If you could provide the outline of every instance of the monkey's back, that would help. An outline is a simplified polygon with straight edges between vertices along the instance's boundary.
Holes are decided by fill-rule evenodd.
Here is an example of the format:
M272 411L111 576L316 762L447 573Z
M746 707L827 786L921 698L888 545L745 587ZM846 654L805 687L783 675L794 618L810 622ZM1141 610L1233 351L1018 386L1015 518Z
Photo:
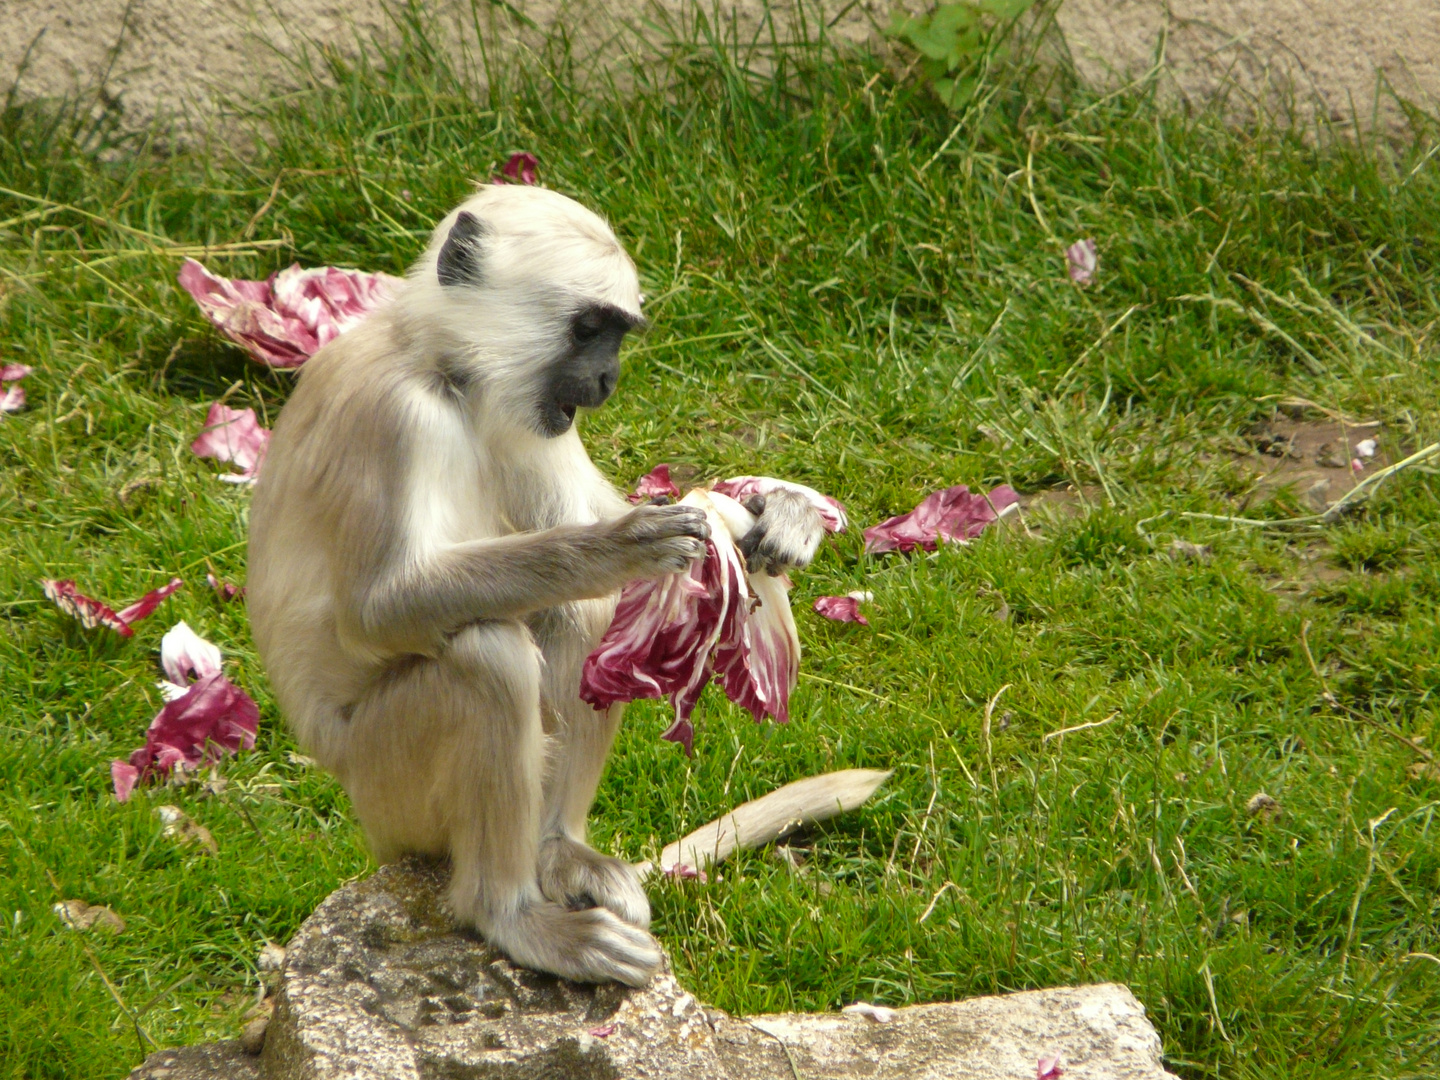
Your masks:
M394 368L394 326L381 312L330 343L307 362L295 390L278 417L250 510L247 601L254 638L283 713L307 748L325 761L325 729L375 672L379 660L347 643L346 622L355 618L356 576L398 538L384 535L378 524L396 517L392 501L400 497L403 478L397 475L399 417L396 412L398 373Z

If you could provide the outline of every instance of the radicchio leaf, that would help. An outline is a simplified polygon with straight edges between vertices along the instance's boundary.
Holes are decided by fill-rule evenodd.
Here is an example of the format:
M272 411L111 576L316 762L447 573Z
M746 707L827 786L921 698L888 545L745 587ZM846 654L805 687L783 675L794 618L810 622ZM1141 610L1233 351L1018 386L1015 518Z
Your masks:
M323 346L392 297L402 280L389 275L330 267L303 269L297 264L271 275L266 281L231 280L212 273L194 260L186 259L178 280L213 324L262 363L279 368L297 368Z
M200 637L182 620L163 636L160 648L161 665L166 674L168 683L159 684L168 701L184 694L194 680L217 674L222 670L220 650L212 643ZM166 690L167 686L173 688L174 694Z
M1069 275L1072 281L1081 286L1086 286L1092 281L1098 265L1098 257L1095 240L1086 238L1073 244L1065 251Z
M20 385L20 381L30 374L33 369L25 364L14 363L0 366L0 419L5 414L18 411L26 405L26 396L24 388Z
M72 579L60 580L42 579L44 594L64 613L77 621L88 630L103 625L127 638L133 636L132 624L148 616L166 598L183 586L183 580L177 577L165 585L149 592L140 599L117 612L104 603L80 593Z
M191 444L191 449L197 456L235 464L241 467L241 472L219 475L220 480L232 483L254 483L265 457L271 432L260 425L253 409L235 410L215 401L209 408L204 429Z
M868 625L868 621L858 608L862 598L854 594L844 596L821 596L814 601L813 608L817 613L830 620Z
M977 536L1011 506L1018 505L1019 495L1008 485L997 486L988 494L972 494L965 484L930 493L913 511L889 519L864 531L865 550L872 554L898 550L904 552L919 548L933 551L941 540L963 543Z
M659 464L638 481L634 492L627 497L632 504L638 504L657 497L664 496L676 499L680 499L680 491L671 478L669 464Z
M518 181L526 185L535 185L538 180L538 159L534 154L527 152L519 152L511 155L501 170L505 177L513 181Z
M160 685L168 700L147 730L145 745L131 753L128 760L111 763L112 782L117 801L127 801L137 783L150 777L170 775L174 770L192 771L240 749L253 747L260 713L252 698L226 678L220 669L220 650L180 622L162 639L161 660L170 682Z
M206 575L206 581L208 585L222 604L227 603L245 594L245 587L226 582L218 578L212 571Z
M683 573L629 583L623 590L611 626L583 666L580 697L599 710L621 701L668 696L675 710L675 720L661 737L679 743L692 754L693 732L690 716L705 685L717 681L733 701L749 709L758 722L767 715L780 722L788 721L788 699L798 673L799 644L786 595L789 583L783 577L749 576L734 540L754 526L754 516L727 495L696 489L679 501L704 510L712 530L706 554Z

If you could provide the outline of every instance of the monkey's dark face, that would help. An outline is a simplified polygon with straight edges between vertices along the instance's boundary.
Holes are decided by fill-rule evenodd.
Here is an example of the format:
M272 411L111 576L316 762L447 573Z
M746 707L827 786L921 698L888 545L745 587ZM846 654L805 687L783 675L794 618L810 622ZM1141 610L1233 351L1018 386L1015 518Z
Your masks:
M537 428L542 435L553 438L565 434L572 425L578 408L594 408L604 403L614 391L619 378L619 350L625 334L635 326L637 320L618 308L605 304L590 304L579 309L569 319L565 346L544 373L537 413Z
M534 395L533 427L543 437L556 438L570 431L578 409L599 407L613 392L619 379L619 352L624 336L642 319L611 303L598 301L570 302L555 353L532 377L528 371L524 396ZM437 256L435 272L439 284L446 289L483 289L491 284L493 268L487 266L497 227L464 209L457 216ZM568 292L562 284L552 287L543 304L531 309L530 316L546 323L556 318L555 297ZM617 244L607 257L622 256ZM626 259L624 263L633 281L633 268Z

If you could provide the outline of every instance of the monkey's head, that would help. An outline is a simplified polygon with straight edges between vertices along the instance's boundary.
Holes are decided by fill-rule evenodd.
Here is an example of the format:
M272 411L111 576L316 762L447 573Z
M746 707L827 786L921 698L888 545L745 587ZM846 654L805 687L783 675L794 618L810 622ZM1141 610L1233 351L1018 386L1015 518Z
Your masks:
M642 322L639 285L634 265L605 221L573 200L545 188L493 184L482 189L440 222L397 303L399 314L450 389L478 401L491 418L552 439L570 431L578 408L598 407L613 393L619 378L619 350L625 334Z

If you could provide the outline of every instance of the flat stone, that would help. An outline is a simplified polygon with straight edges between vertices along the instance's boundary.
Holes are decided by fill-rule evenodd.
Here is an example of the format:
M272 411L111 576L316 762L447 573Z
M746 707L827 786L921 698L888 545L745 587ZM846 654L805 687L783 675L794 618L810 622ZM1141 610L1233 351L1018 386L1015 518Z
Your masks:
M703 1005L665 970L644 989L578 985L516 967L472 933L456 927L443 906L444 870L411 860L390 866L331 895L304 924L289 947L258 1071L220 1071L171 1072L172 1080L203 1076L258 1080L807 1080L1033 1080L1039 1058L1061 1056L1067 1080L1173 1080L1160 1062L1160 1040L1130 990L1116 984L1063 988L896 1009L885 1022L854 1014L782 1014L737 1018ZM133 1077L160 1080L162 1067L157 1053ZM178 1063L204 1049L229 1063L218 1047L166 1052Z
M264 1080L259 1058L245 1052L237 1040L157 1051L150 1055L145 1062L130 1073L130 1080Z

